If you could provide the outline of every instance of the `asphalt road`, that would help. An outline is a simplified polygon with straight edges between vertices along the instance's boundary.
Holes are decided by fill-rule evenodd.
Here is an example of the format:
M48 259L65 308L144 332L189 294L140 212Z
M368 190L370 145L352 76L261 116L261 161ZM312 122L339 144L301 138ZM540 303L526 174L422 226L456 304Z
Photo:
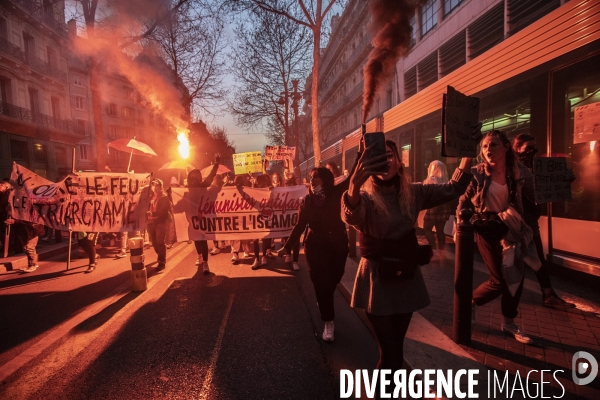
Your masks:
M336 292L336 330L334 343L326 343L320 338L323 329L304 257L300 259L301 271L294 273L280 259L270 260L268 266L256 271L250 269L250 258L240 265L231 265L229 252L210 257L211 274L203 275L194 264L196 256L194 246L181 243L168 252L167 269L159 275L154 272L155 265L149 266L149 290L139 293L129 292L130 267L127 260L101 259L94 274L83 274L85 260L75 260L73 269L64 272L64 259L40 263L40 270L28 275L0 274L0 316L2 323L2 337L0 351L0 398L71 399L168 399L172 398L229 399L335 399L339 395L339 369L373 369L377 361L377 349L370 333L340 293ZM154 259L154 252L147 249L147 258Z

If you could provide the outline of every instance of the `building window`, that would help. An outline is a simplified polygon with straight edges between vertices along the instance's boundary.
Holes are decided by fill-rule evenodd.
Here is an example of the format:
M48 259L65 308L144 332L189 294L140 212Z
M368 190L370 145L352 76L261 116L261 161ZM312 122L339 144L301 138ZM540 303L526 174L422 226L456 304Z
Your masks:
M59 99L55 97L51 97L52 117L55 119L60 119L60 101Z
M67 165L67 153L65 148L61 147L55 147L55 153L56 163L62 165Z
M12 140L11 138L10 143L11 158L14 160L25 160L29 161L28 146L27 142L19 140Z
M124 129L124 137L127 138L132 139L134 136L134 130L131 128L127 128L129 127L125 128Z
M443 6L444 8L444 17L448 15L455 9L464 1L462 0L444 0Z
M39 143L35 143L33 146L34 149L33 154L33 158L35 162L46 163L47 161L47 149L45 145Z
M10 103L10 80L4 77L0 77L0 102L5 103ZM2 109L0 109L0 113L2 113Z
M134 110L130 107L122 107L122 117L126 119L129 119L134 118Z
M436 11L437 0L427 0L427 2L422 6L421 11L421 36L423 37L434 28L437 24L437 9Z
M32 115L39 113L40 113L39 102L39 94L38 90L29 87L28 92L29 92L30 108Z
M123 89L124 97L133 100L134 98L134 89L130 87L125 87L124 85Z
M6 40L8 40L8 33L7 22L5 18L0 17L0 38Z
M118 116L117 107L118 106L114 103L109 103L107 109L108 115L113 116Z
M83 78L82 76L77 74L73 74L72 76L73 82L74 85L83 87L84 86L83 82Z
M86 124L87 122L86 120L78 119L76 119L78 131L83 134L87 134Z
M417 38L417 26L416 21L417 23L416 15L413 15L411 19L410 18L411 34L411 40L409 46L410 47L414 46L416 44Z
M34 56L35 58L35 41L33 37L23 32L24 48L26 57L30 56Z
M75 108L78 109L82 110L85 109L85 99L81 96L75 96Z
M80 145L79 148L79 159L82 160L88 160L88 150L86 145Z
M108 137L112 139L115 139L117 136L117 126L113 125L110 125L108 128Z
M56 52L54 49L48 46L47 49L47 61L50 67L52 67L56 68L58 65L57 57Z

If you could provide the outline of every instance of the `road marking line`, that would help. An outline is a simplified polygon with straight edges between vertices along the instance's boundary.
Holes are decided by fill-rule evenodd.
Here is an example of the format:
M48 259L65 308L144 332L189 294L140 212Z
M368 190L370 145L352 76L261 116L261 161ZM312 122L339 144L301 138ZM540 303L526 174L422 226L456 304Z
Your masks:
M131 292L131 283L129 280L118 287L106 298L90 305L71 319L66 321L51 331L40 340L26 349L7 363L0 367L0 382L4 382L9 377L19 369L39 355L81 323L91 317L98 314L107 307L113 304L123 297ZM180 246L176 251L169 255L171 260L190 247L184 246ZM148 283L148 289L143 293L146 293L157 283L169 274L162 275L159 279L154 279ZM82 350L85 346L76 351L78 352Z
M231 294L229 300L221 325L219 331L218 337L214 348L212 354L210 362L208 371L203 383L201 392L200 399L208 399L216 365L221 347L223 338L229 315L231 310L234 297L234 294Z

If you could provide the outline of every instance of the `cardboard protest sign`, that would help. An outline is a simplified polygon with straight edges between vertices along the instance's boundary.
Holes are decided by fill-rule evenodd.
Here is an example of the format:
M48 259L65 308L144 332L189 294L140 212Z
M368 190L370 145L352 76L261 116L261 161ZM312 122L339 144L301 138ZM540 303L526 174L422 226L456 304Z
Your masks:
M178 240L239 240L286 237L290 235L292 229L298 220L299 207L308 192L304 185L287 187L279 187L270 189L241 187L175 188L172 191L174 206L174 217Z
M270 160L292 160L295 158L295 154L296 148L289 146L266 146L265 151L265 159Z
M10 182L14 189L9 199L12 209L12 218L43 224L54 229L88 232L115 232L145 229L145 215L148 208L150 174L104 173L85 172L71 174L61 181L54 183L17 164L14 164Z
M446 157L477 157L477 142L472 139L474 127L478 126L479 118L479 99L465 95L457 91L452 87L448 85L447 92L443 98L442 123L442 155Z
M574 109L574 144L584 143L592 141L600 141L600 101L592 104L581 106Z
M260 151L256 151L252 152L239 153L233 154L234 173L237 175L245 174L249 173L262 172L263 169L262 164L262 156Z
M567 169L566 158L562 157L541 157L534 159L534 170L533 168L535 191L535 202L539 204L551 202L557 202L571 200L571 188L570 183L566 178Z

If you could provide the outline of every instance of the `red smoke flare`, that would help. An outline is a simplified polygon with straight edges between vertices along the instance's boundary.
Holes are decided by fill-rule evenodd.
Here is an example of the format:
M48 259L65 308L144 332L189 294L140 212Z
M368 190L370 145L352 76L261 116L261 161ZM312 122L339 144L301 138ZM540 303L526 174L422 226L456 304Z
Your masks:
M375 95L381 87L393 73L396 63L409 47L411 36L411 29L410 20L419 4L425 0L370 0L369 4L372 21L369 28L374 37L372 43L374 47L370 54L364 69L363 116L362 122L365 123L372 107Z

